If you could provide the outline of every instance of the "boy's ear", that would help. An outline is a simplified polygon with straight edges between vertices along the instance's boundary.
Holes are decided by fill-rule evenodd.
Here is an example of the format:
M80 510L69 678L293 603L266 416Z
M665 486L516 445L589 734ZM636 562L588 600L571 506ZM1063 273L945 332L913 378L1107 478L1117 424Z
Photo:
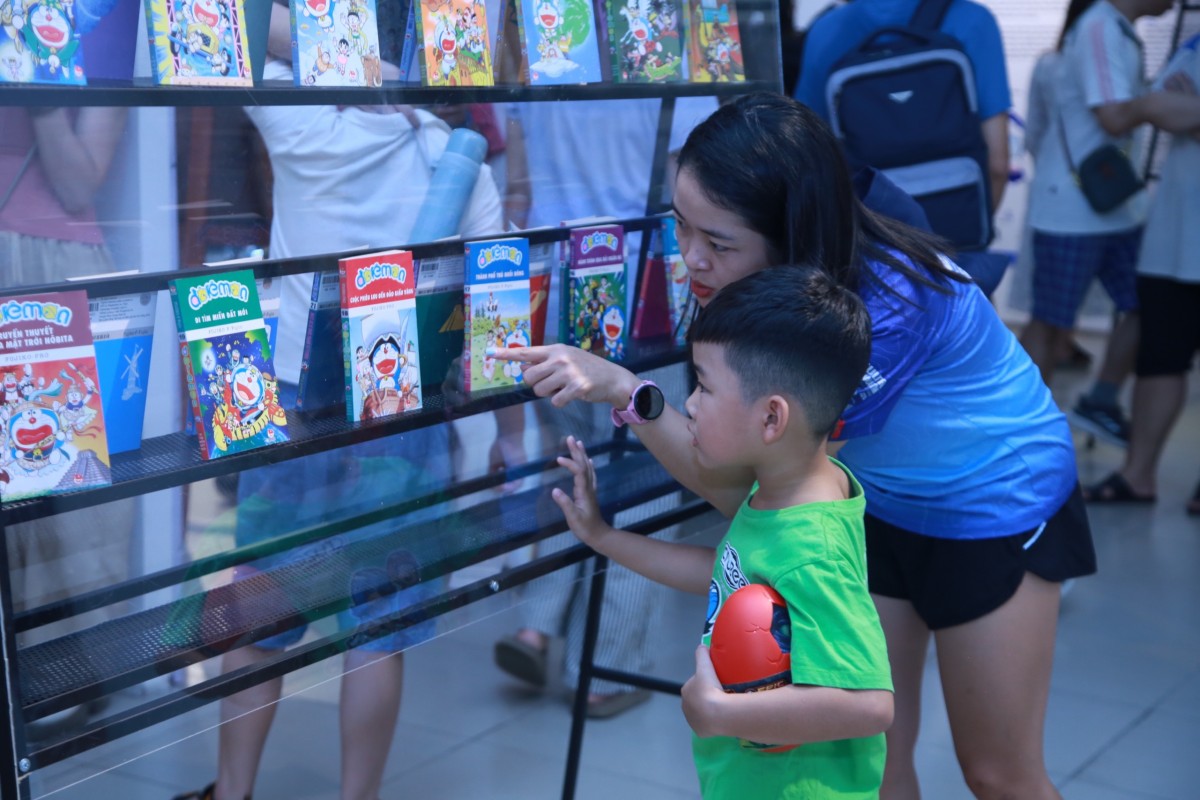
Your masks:
M783 438L790 421L790 407L787 399L780 395L776 394L764 398L762 417L762 435L764 444L769 445Z

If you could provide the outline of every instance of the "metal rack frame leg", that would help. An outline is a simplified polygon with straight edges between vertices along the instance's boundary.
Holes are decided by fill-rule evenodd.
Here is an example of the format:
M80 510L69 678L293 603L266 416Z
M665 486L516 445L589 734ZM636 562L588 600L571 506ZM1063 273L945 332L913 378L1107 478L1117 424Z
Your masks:
M584 636L581 650L579 679L572 706L572 719L562 796L563 800L573 800L577 782L584 730L587 714L587 701L594 669L594 659L601 613L608 561L604 556L596 555L593 559L591 582L585 620Z
M3 671L0 675L0 752L0 797L27 800L32 796L29 781L29 762L25 759L26 745L24 734L24 721L18 691L19 681L16 637L15 633L11 575L8 554L8 530L0 523L0 665Z

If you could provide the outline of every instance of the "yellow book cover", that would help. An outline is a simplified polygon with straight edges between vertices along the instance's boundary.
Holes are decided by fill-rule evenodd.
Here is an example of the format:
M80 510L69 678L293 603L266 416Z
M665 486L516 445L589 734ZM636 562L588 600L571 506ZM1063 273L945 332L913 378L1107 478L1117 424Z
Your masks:
M152 61L158 84L170 85L253 86L247 34L242 0L145 0Z
M493 86L494 82L490 55L485 4L480 0L415 0L420 10L421 64L423 83L427 86Z

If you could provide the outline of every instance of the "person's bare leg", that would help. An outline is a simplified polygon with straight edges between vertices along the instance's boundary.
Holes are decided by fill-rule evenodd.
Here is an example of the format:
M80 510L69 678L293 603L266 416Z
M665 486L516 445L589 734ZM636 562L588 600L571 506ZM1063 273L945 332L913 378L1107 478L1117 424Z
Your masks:
M929 636L929 630L908 601L872 594L886 638L894 688L894 723L886 734L887 752L884 777L880 795L883 800L920 800L920 791L914 761L915 748L920 726L921 688Z
M1031 319L1020 336L1020 343L1038 368L1045 383L1049 386L1054 374L1058 359L1058 353L1070 342L1071 330L1056 327L1037 319Z
M974 621L935 632L940 672L956 753L968 786L979 800L1014 798L1025 800L1056 800L1061 797L1047 775L1043 753L1044 723L1048 699L1061 586L1027 573L1015 595L998 609Z
M342 678L340 698L342 800L374 800L378 798L389 751L393 740L400 707L403 682L403 654L355 649L346 655L346 671Z
M1157 468L1166 442L1182 411L1186 397L1186 381L1183 375L1139 377L1135 382L1133 394L1131 435L1124 465L1120 472L1134 492L1139 495L1152 495L1156 493Z
M214 792L214 800L243 800L252 794L262 755L282 690L282 678L276 678L225 698L220 705L221 724L218 736L218 775ZM223 673L259 663L271 656L271 652L250 646L231 651L224 656L222 664Z

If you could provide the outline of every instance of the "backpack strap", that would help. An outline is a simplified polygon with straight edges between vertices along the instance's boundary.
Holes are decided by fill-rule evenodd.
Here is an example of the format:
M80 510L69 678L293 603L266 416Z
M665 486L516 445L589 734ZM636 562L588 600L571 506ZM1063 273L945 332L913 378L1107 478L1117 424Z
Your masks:
M909 27L920 30L929 31L938 31L947 12L953 0L921 0L918 6L909 22Z

